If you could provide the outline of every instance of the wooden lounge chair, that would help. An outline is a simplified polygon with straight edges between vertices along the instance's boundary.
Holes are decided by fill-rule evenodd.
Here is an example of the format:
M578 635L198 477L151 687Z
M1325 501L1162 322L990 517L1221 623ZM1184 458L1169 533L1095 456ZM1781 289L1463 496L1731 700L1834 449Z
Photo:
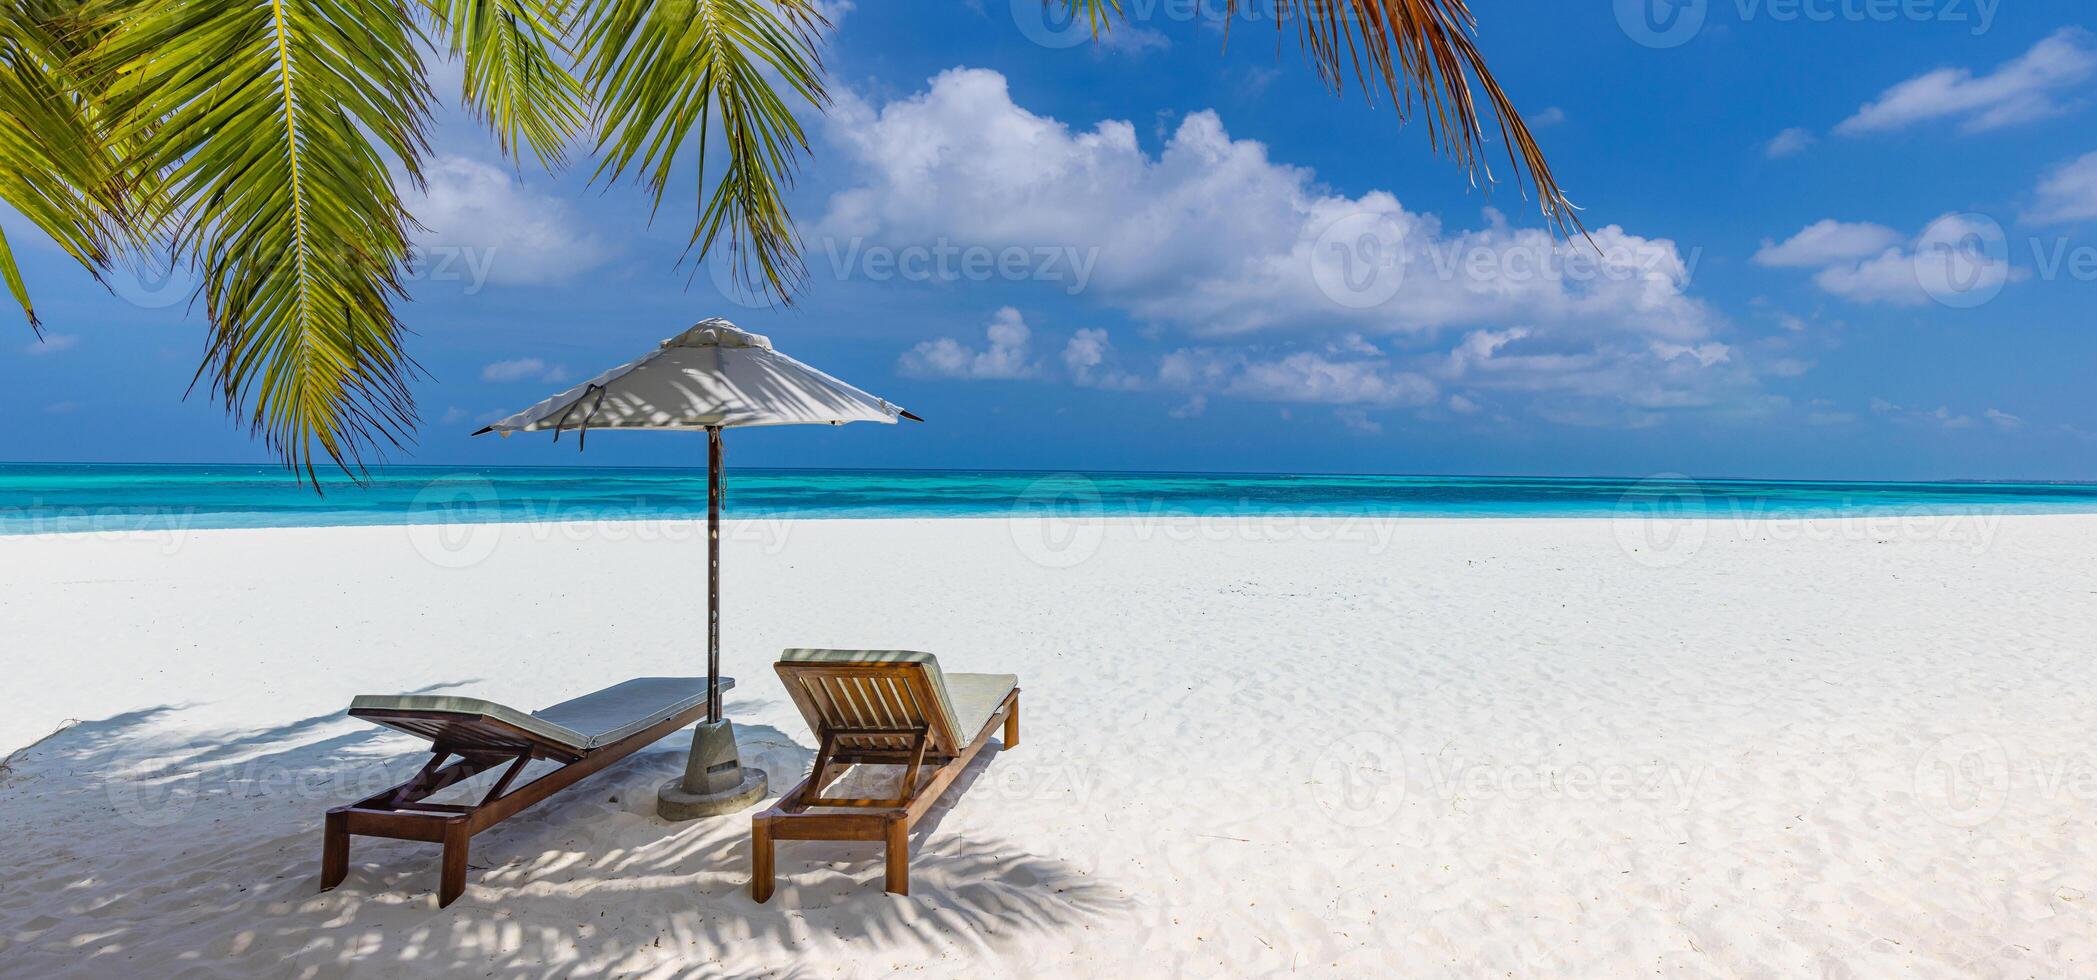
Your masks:
M785 650L775 668L819 742L810 775L753 820L753 897L766 902L774 891L774 840L884 840L886 847L886 892L908 894L909 832L989 740L991 732L1002 722L1005 749L1018 746L1018 687L1014 675L942 673L934 656L910 651ZM852 764L887 764L904 766L895 794L886 798L848 798L824 796L825 789Z
M449 906L464 890L470 838L555 793L694 722L707 712L707 678L653 677L636 679L530 714L496 703L473 698L420 695L355 697L347 714L431 740L431 756L417 775L402 784L326 814L321 891L336 887L347 874L350 836L357 835L440 843L444 845L438 907ZM499 777L477 804L430 803L428 797L492 768L507 765ZM522 770L535 758L559 762L560 767L513 788ZM725 692L734 682L724 676L719 683Z

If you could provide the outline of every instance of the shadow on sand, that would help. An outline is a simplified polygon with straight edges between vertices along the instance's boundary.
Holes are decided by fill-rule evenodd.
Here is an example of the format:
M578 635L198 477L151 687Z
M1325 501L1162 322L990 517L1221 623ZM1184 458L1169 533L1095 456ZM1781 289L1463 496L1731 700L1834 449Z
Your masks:
M1071 863L1027 850L1020 828L999 828L995 799L965 823L999 834L940 829L998 750L985 751L913 836L913 895L883 894L878 844L786 842L779 853L780 889L767 905L748 898L748 816L672 825L654 815L655 786L682 770L682 732L475 838L466 896L445 911L434 908L438 850L432 845L357 838L348 881L330 893L317 892L321 816L325 809L384 788L414 772L423 744L331 713L264 729L199 734L179 727L180 707L164 706L73 726L14 756L0 791L0 961L35 975L184 970L309 976L461 973L505 977L640 973L680 975L795 975L864 959L881 974L908 963L994 954L1028 934L1082 934L1089 921L1129 909L1128 898ZM813 751L775 728L739 725L745 764L766 768L774 795L804 776Z

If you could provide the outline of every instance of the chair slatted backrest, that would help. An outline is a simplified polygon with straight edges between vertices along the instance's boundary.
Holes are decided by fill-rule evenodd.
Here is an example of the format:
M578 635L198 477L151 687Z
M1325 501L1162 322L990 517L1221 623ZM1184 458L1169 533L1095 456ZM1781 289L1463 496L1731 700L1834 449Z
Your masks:
M916 731L925 731L933 754L950 757L959 754L964 745L950 709L936 661L927 655L891 652L793 650L775 666L790 695L816 734L833 736L840 751L908 754Z

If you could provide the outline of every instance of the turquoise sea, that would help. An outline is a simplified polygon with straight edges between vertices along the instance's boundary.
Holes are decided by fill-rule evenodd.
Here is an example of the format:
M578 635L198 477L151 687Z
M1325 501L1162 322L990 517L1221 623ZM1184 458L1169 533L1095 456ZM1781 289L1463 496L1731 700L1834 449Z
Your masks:
M1112 516L1669 516L1701 514L1739 518L1829 517L1862 514L2097 513L2097 485L2060 483L1922 483L1708 480L1671 476L1642 479L1160 473L1074 473L730 468L726 509L730 517L980 517L1042 512ZM330 480L323 495L269 465L142 465L0 464L0 534L142 529L244 528L421 523L704 518L706 481L704 469L596 467L393 467L376 470L365 486Z

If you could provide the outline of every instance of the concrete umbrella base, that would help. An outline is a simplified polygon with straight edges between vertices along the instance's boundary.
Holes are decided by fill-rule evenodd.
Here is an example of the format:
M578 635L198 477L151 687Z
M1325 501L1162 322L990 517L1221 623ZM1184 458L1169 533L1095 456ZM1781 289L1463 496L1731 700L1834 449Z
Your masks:
M663 783L658 792L658 814L668 821L683 821L730 814L747 809L763 797L767 788L767 777L762 769L741 767L732 722L724 719L713 723L702 722L696 726L685 774Z

